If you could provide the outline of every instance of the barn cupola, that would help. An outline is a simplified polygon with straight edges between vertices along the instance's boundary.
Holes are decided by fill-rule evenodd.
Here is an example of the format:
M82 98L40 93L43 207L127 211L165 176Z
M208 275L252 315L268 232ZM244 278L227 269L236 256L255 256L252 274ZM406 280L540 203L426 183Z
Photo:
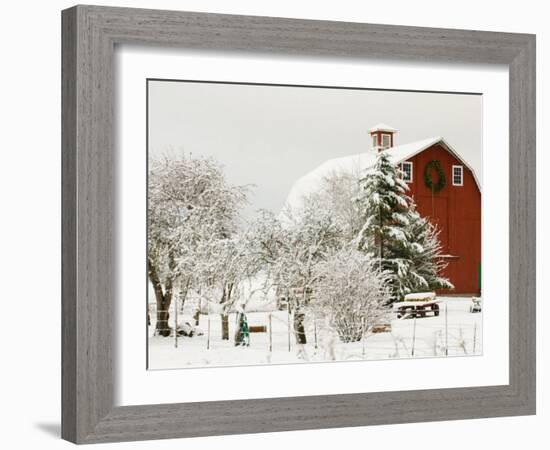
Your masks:
M382 123L380 123L371 128L369 131L371 138L372 145L372 149L377 151L381 151L395 146L395 135L398 131L392 127Z

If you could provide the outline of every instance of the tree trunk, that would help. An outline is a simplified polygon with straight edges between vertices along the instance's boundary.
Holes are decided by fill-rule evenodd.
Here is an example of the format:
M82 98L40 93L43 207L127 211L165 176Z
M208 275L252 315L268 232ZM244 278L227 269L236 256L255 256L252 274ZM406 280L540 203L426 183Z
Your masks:
M226 304L230 302L233 287L233 283L228 283L223 290L222 298L220 302L224 307L224 311L221 315L222 333L221 340L229 340L229 316L227 313L227 309Z
M180 292L180 303L179 305L180 311L183 315L185 302L186 301L189 290L190 280L188 277L187 280L185 284L182 288Z
M201 310L200 312L200 307L198 307L193 317L195 322L195 326L198 326L200 321L200 316Z
M297 344L307 344L304 324L305 314L301 312L295 311L294 316L294 326L296 341Z
M167 283L165 292L163 289L155 267L148 259L148 270L149 278L153 286L155 294L157 309L156 333L165 337L170 336L171 330L168 324L169 312L172 296L172 283L171 281Z
M156 333L164 337L168 337L171 333L171 329L168 323L169 317L169 312L167 311L169 307L165 306L167 304L163 301L159 302L161 303L157 302L157 314L156 329Z
M379 208L379 258L379 268L381 272L382 270L383 249L382 229L383 225L382 217L380 211L380 206Z
M229 315L227 314L221 314L222 332L222 340L229 340Z

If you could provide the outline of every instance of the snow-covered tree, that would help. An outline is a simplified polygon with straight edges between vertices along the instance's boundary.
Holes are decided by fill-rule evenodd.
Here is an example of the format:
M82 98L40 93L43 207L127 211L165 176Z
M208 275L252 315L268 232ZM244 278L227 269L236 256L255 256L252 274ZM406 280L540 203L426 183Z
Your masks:
M343 248L331 252L324 261L320 262L314 267L313 298L311 306L315 312L316 317L325 317L338 334L342 342L355 342L361 340L377 322L386 317L389 311L388 304L390 297L390 292L385 273L381 272L378 267L378 262L362 252L349 245Z
M360 172L353 170L342 172L334 172L323 178L319 189L311 195L310 202L315 201L322 208L330 212L335 223L340 229L342 235L342 239L346 242L353 240L361 228L362 223L361 216L356 199L360 194Z
M440 233L435 226L426 218L421 216L413 203L409 215L409 222L408 231L412 242L410 256L411 262L408 267L409 271L408 276L400 278L400 281L405 283L398 290L404 295L411 292L417 292L425 290L444 289L453 289L454 287L450 281L440 275L446 265L444 261L441 257L441 245L438 237Z
M160 335L167 336L171 333L168 324L169 310L175 288L178 283L186 288L181 291L186 292L196 281L196 274L205 272L197 269L204 254L204 249L212 247L212 242L230 237L237 227L238 213L239 208L246 199L246 188L230 186L225 179L222 169L213 159L184 157L179 159L153 160L150 165L148 189L148 270L149 279L154 289L157 306L157 331ZM212 258L201 262L206 265Z
M400 282L399 278L405 275L405 266L410 253L409 212L411 200L407 193L406 183L399 176L396 168L390 160L387 152L380 152L375 165L366 171L365 176L360 180L362 191L358 199L364 223L357 237L358 248L377 260L381 271L387 271L390 275L390 284L392 288L392 300L399 300L400 293L398 289Z
M304 323L304 309L310 301L314 279L314 267L320 261L324 260L327 254L341 243L341 236L340 231L329 212L319 208L317 204L312 203L305 206L298 216L287 213L282 222L269 212L263 212L252 227L249 237L251 247L256 258L267 273L270 281L276 288L279 297L283 297L294 314L294 328L297 344L306 344L306 339Z
M400 171L390 160L387 152L380 152L375 165L369 169L361 180L362 191L358 199L359 206L364 222L356 240L358 248L373 258L377 258L380 270L388 272L392 295L390 300L395 301L402 299L405 294L420 290L446 288L453 286L447 280L437 275L438 271L442 268L439 257L440 249L436 231L429 222L418 214L412 198L407 195L408 186L402 179Z
M243 295L245 284L249 283L261 269L248 246L244 236L240 233L236 233L233 237L206 241L203 245L199 246L200 253L197 258L197 263L195 267L195 273L198 280L196 284L210 303L216 303L216 310L220 311L222 324L222 340L229 340L229 310L236 305L240 308L247 300Z

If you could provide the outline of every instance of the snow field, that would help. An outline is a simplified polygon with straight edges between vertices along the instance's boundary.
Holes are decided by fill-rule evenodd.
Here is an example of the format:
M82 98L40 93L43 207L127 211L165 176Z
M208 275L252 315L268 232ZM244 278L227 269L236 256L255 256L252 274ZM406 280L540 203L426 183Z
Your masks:
M436 317L397 319L392 315L391 332L369 334L360 342L342 343L338 336L322 319L306 314L306 324L307 345L297 345L292 328L292 319L286 311L247 312L249 326L266 326L268 331L264 333L251 333L249 347L234 347L234 336L236 329L236 314L231 312L229 320L229 341L221 341L221 319L219 314L201 314L199 326L205 335L191 337L178 337L176 348L174 336L166 338L154 335L155 317L151 316L152 322L149 328L149 369L165 369L212 366L234 366L360 360L378 360L383 359L480 355L482 351L482 314L470 312L471 299L463 297L440 297L440 315ZM180 324L186 321L195 324L191 316L185 311L177 320ZM171 327L174 318L171 313Z

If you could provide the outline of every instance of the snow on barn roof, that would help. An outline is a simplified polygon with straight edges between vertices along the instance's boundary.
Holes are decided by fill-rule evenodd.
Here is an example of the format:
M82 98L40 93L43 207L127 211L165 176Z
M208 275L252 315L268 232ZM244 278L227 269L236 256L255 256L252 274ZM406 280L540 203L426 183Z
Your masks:
M380 124L377 124L371 128L370 128L369 132L374 133L372 132L382 131L393 132L397 132L398 130L390 126L383 123L378 123Z
M335 175L348 173L353 174L359 174L366 169L374 165L377 158L377 151L370 150L361 153L349 156L336 158L328 160L296 181L290 191L286 201L285 207L292 209L300 208L303 204L303 199L318 190L324 179L330 176ZM478 187L481 190L477 175L471 166L441 137L434 137L389 148L385 150L394 164L402 162L412 157L433 145L438 143L442 145L471 171Z

